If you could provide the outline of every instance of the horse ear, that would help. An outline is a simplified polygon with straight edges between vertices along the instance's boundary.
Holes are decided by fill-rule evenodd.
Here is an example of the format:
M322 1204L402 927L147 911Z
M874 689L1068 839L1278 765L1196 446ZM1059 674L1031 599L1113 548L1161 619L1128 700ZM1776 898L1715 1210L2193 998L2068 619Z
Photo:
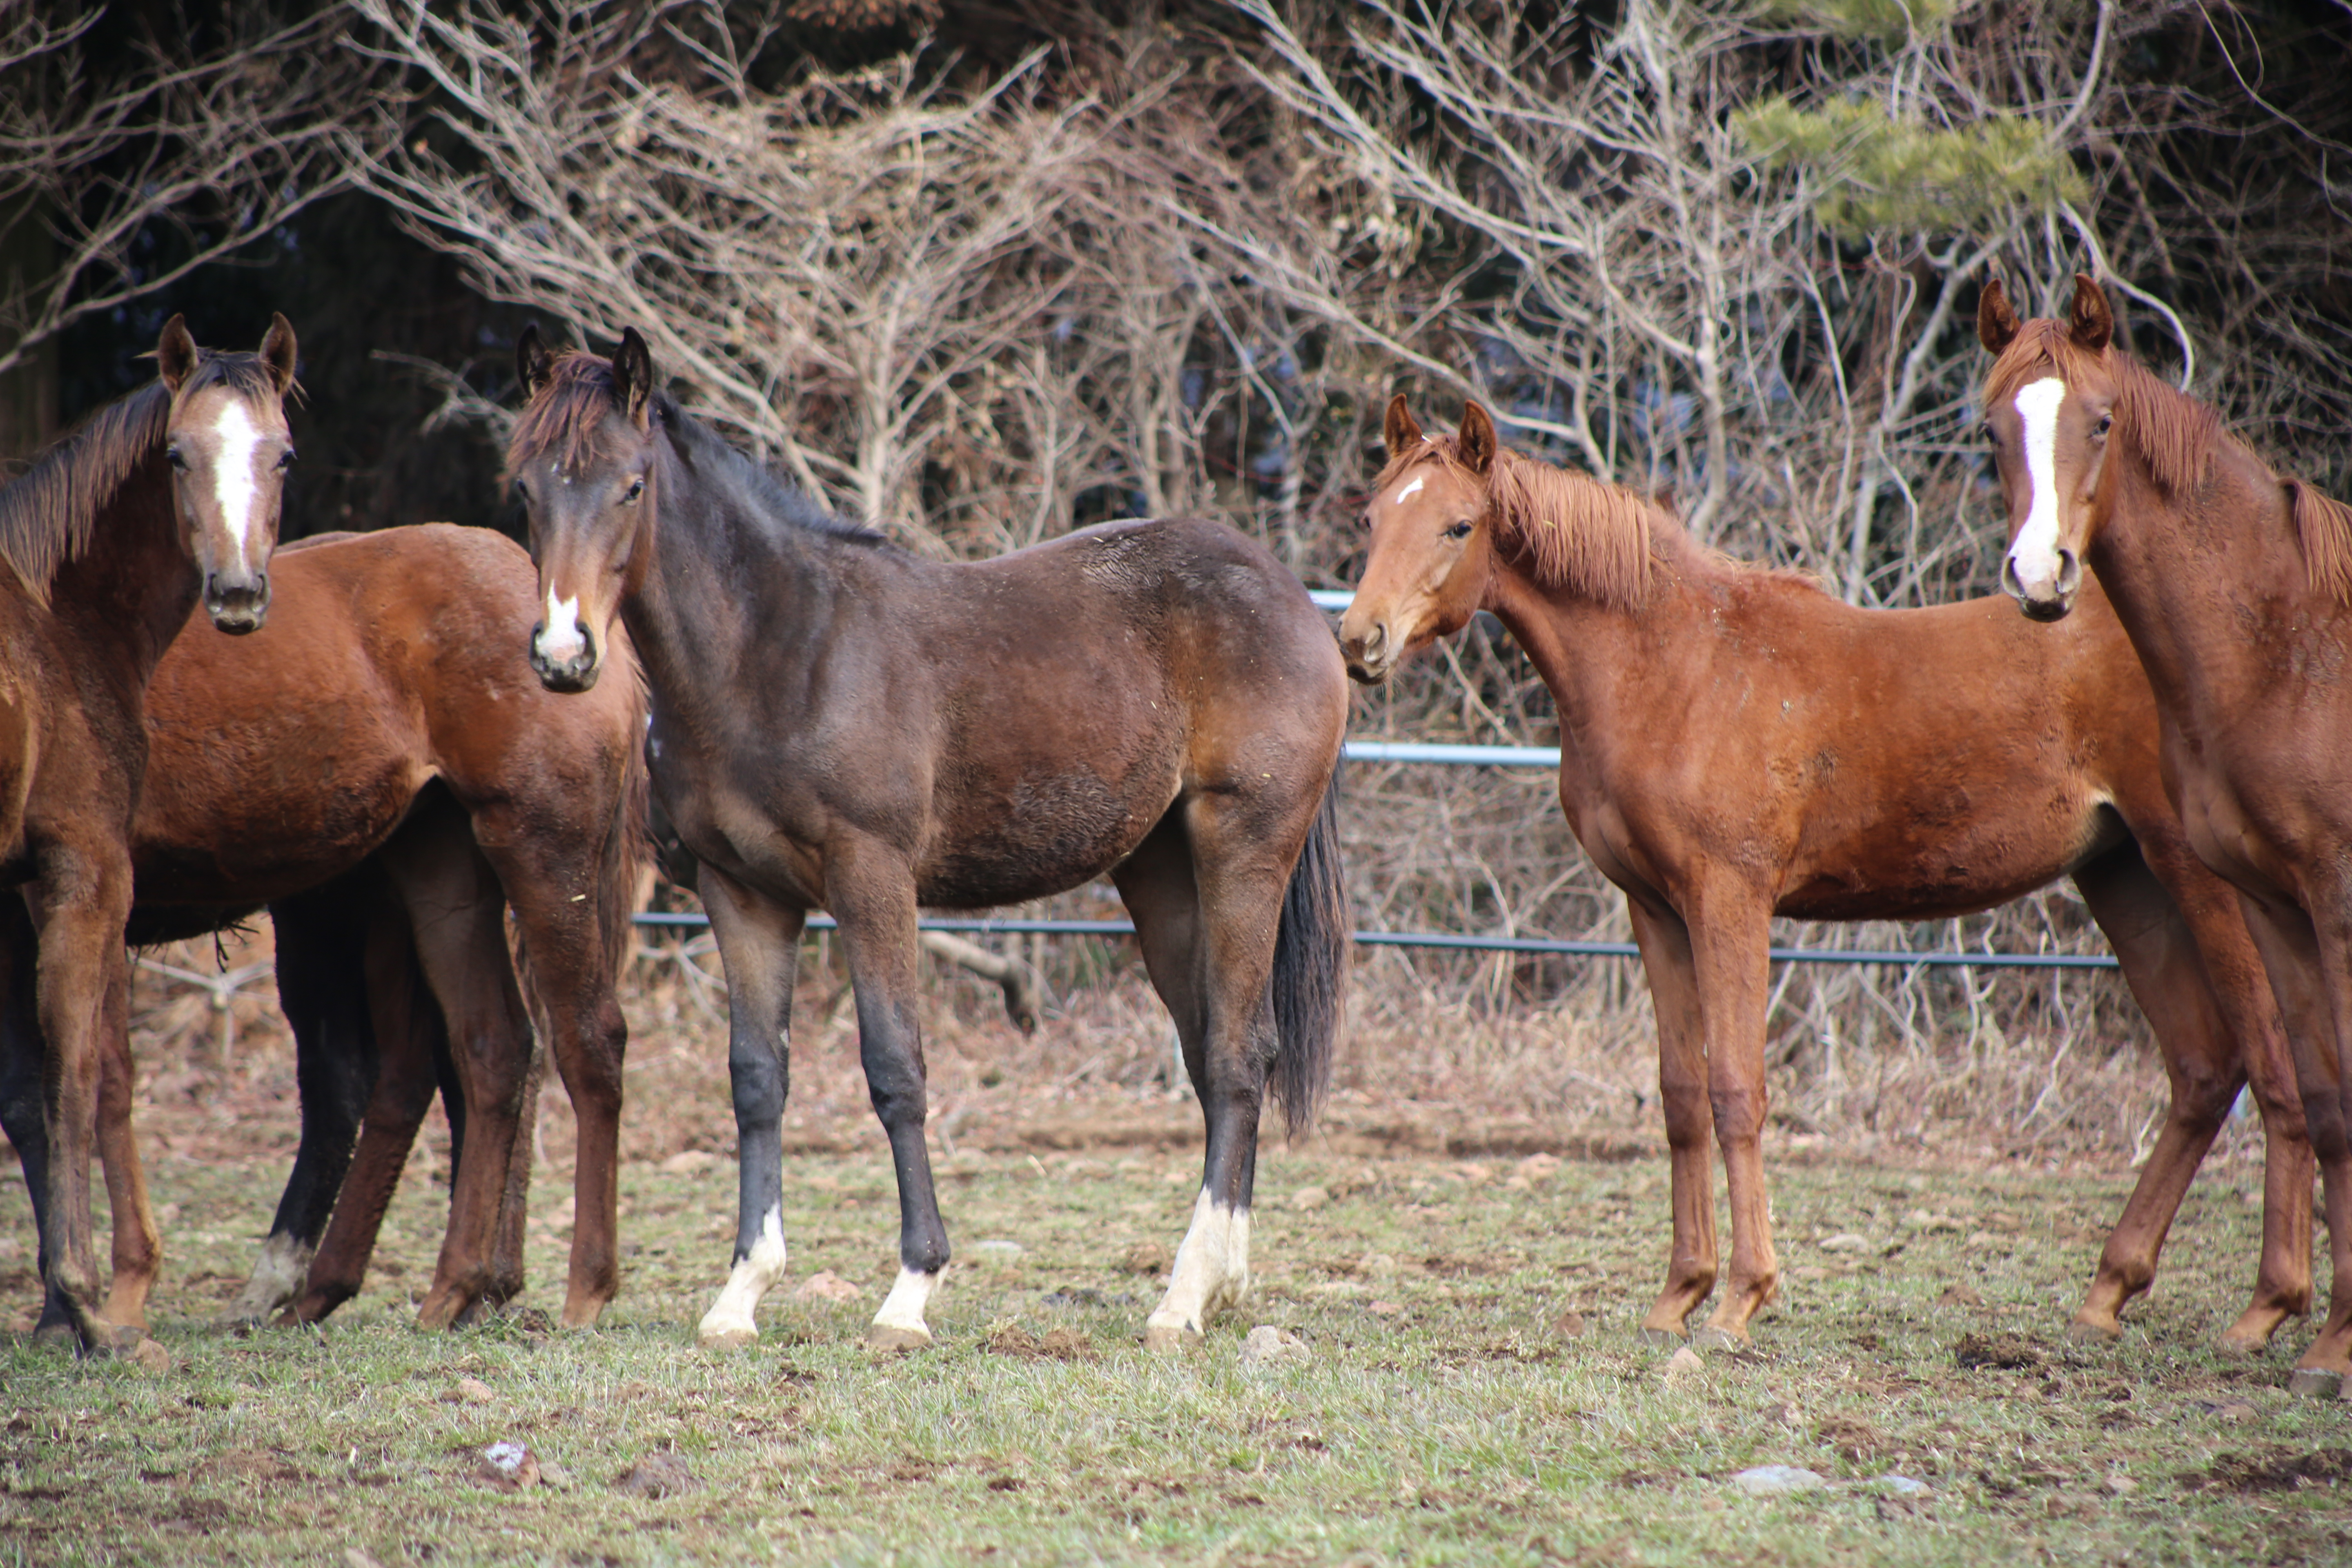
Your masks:
M295 384L298 357L298 346L295 331L282 313L273 312L272 321L259 349L259 355L271 372L279 397L283 398Z
M2076 273L2075 292L2070 313L2070 337L2077 346L2086 351L2096 352L2105 348L2113 336L2113 314L2103 291L2088 274Z
M1393 395L1387 408L1384 423L1384 439L1389 460L1394 461L1425 439L1422 429L1410 413L1404 395L1401 393Z
M184 315L176 313L164 324L155 353L159 363L159 374L166 386L175 396L197 365L201 353L185 325Z
M1496 434L1490 417L1481 405L1470 401L1465 405L1457 437L1457 454L1463 463L1475 473L1485 474L1492 464L1498 445Z
M617 399L630 421L641 430L647 426L647 408L654 384L654 373L647 344L634 327L625 329L622 342L612 362L615 380Z
M1981 293L1978 313L1978 330L1980 342L1988 352L1999 356L2013 342L2021 330L2021 324L1997 276L1988 280Z
M525 323L516 341L516 378L526 397L533 396L551 377L552 356L544 344L536 321Z

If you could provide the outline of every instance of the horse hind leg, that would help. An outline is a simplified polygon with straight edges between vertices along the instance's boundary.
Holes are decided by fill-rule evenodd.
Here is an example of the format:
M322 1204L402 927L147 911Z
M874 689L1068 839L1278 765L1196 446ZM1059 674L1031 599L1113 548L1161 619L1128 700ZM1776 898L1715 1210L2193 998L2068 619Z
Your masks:
M360 968L365 1027L375 1047L373 1081L360 1116L360 1134L339 1190L327 1195L331 1211L296 1298L278 1321L289 1324L319 1321L362 1290L381 1226L436 1089L435 1059L445 1028L422 970L406 914L386 887L367 907Z
M20 896L0 891L0 940L6 947L0 954L0 984L5 987L0 997L0 1128L17 1154L37 1225L38 1274L44 1282L42 1307L34 1331L37 1342L59 1344L72 1338L72 1324L62 1296L46 1286L49 1241L44 1196L47 1189L48 1151L42 1097L43 1042L36 1003L37 935Z
M295 1038L301 1134L289 1180L248 1279L218 1318L225 1326L264 1322L298 1298L352 1163L360 1124L376 1078L376 1042L368 1014L369 990L365 972L367 888L361 873L272 905L277 986L282 1013Z

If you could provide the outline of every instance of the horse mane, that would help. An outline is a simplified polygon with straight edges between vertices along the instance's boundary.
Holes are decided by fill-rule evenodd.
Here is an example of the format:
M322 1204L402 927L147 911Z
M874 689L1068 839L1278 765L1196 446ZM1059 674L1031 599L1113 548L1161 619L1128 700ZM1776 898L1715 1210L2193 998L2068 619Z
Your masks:
M132 474L164 439L176 399L159 379L110 403L45 448L23 475L0 489L0 557L41 603L45 603L57 569L89 549L100 516ZM221 384L247 398L277 398L275 374L257 353L205 351L178 394L180 399Z
M1669 515L1636 492L1497 447L1485 477L1488 525L1498 550L1540 585L1567 590L1616 610L1636 609L1646 596L1653 544L1682 532ZM1476 479L1461 458L1456 436L1433 434L1384 468L1373 489L1382 491L1412 467L1433 461Z
M504 461L509 479L528 463L553 451L561 468L576 468L610 455L603 434L606 416L614 411L617 384L609 360L589 352L575 350L561 353L513 426ZM761 513L801 531L862 543L885 544L885 536L834 512L739 450L688 414L669 393L656 389L650 397L650 413L690 467L741 489Z
M2111 343L2093 352L2074 342L2067 321L2046 318L2027 321L1995 363L1986 386L1988 402L2012 396L2040 371L2071 382L2084 372L2103 374L2117 386L2115 420L2128 435L2157 485L2169 499L2185 500L2203 484L2216 451L2232 448L2270 473L2270 467L2224 426L2216 410L2158 378L2134 357ZM2352 605L2352 510L2299 480L2283 479L2310 590L2320 596Z

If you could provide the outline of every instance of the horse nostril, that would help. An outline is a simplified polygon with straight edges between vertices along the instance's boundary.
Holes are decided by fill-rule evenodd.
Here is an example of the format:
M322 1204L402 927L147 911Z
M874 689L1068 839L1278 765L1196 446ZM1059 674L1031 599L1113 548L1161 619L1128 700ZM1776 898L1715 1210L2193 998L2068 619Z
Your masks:
M2059 567L2056 578L2056 588L2062 597L2071 597L2079 588L2082 576L2082 566L2078 556L2071 550L2060 549L2059 553Z

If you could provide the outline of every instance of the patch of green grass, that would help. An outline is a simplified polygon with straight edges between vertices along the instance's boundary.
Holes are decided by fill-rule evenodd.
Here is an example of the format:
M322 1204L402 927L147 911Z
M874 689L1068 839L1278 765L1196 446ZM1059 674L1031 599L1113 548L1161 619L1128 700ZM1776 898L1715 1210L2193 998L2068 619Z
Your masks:
M396 1201L370 1290L321 1330L227 1335L205 1323L265 1226L278 1172L161 1163L156 1199L179 1204L155 1326L177 1363L162 1374L0 1342L0 1563L153 1562L373 1563L1006 1562L1809 1563L2317 1562L2352 1559L2352 1501L2332 1453L2352 1467L2352 1405L2292 1400L2280 1386L2307 1329L2293 1325L2267 1359L2233 1364L2206 1349L2250 1281L2260 1212L2224 1178L2191 1194L2155 1293L2115 1348L2071 1348L2062 1333L2126 1181L1933 1174L1828 1163L1775 1173L1787 1298L1759 1327L1759 1351L1674 1383L1633 1334L1664 1262L1664 1165L1342 1161L1276 1152L1261 1167L1252 1298L1191 1355L1160 1359L1136 1343L1159 1280L1121 1268L1138 1243L1174 1244L1192 1200L1194 1155L961 1155L942 1162L942 1197L960 1256L930 1313L940 1343L917 1356L877 1357L858 1338L895 1269L896 1202L877 1132L872 1159L794 1161L787 1173L793 1278L765 1305L760 1344L730 1355L698 1351L691 1328L726 1269L732 1168L625 1171L624 1291L596 1332L549 1333L524 1316L435 1336L408 1328L409 1299L429 1275L446 1192L412 1181ZM561 1481L507 1493L480 1477L483 1447L524 1442ZM1816 1470L1830 1486L1777 1499L1745 1496L1727 1478L1773 1462ZM654 1455L675 1455L696 1486L681 1496L626 1496L614 1481ZM1242 1336L1266 1322L1303 1337L1307 1363L1244 1369ZM2017 1336L2033 1365L1967 1370L1952 1353L1964 1333ZM562 1233L536 1226L530 1258L542 1300L560 1290ZM864 1301L834 1303L793 1293L821 1268L861 1285ZM21 1184L0 1200L0 1236L30 1239ZM534 1212L553 1214L562 1189L542 1175ZM1873 1479L1893 1472L1927 1483L1915 1498ZM1565 1310L1586 1318L1581 1339L1554 1330Z

